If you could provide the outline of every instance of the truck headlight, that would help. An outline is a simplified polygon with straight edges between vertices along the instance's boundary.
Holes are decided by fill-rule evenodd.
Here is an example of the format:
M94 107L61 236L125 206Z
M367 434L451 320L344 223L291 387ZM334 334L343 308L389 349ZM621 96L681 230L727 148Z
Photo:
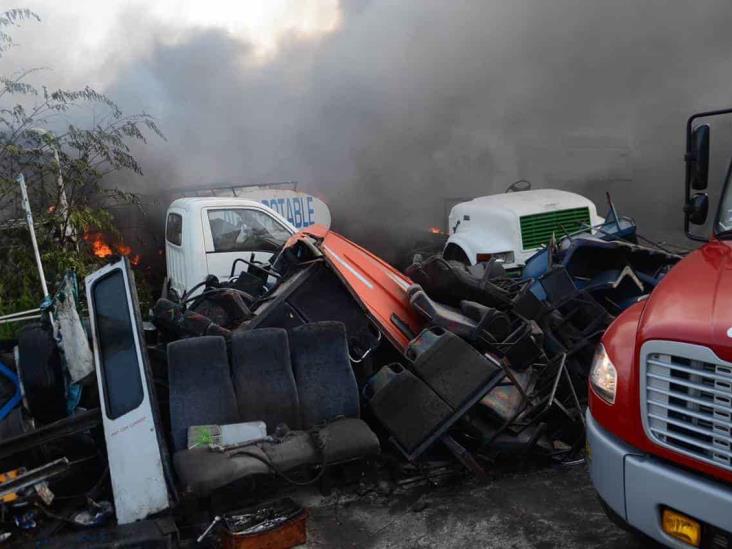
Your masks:
M495 259L497 263L504 264L513 264L515 259L513 251L505 251L507 252L487 253L478 253L476 257L476 263L486 262L492 259Z
M595 394L601 398L609 404L614 404L617 386L617 372L606 351L601 343L595 353L589 375L590 384Z

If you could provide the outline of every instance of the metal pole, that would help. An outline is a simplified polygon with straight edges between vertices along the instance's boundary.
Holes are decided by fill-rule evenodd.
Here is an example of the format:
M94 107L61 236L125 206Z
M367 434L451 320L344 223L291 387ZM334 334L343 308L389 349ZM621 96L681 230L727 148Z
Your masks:
M53 152L55 162L58 172L57 185L59 193L59 200L60 212L64 221L66 222L68 214L68 201L65 190L65 187L61 170L61 164L58 151L55 145L51 145ZM70 227L66 226L66 231L68 233L64 236L70 236Z
M17 176L16 180L20 186L22 197L22 206L25 212L28 226L30 233L31 239L44 296L44 298L49 296L49 293L46 281L35 233L33 219L28 197L25 179L22 173Z
M23 316L4 319L0 319L0 324L5 324L17 322L22 321L31 320L41 318L42 314L34 314L36 315Z
M65 225L64 236L70 237L75 241L75 236L71 228L68 223L68 200L65 190L65 186L62 174L62 168L58 149L56 145L57 139L55 135L50 131L44 128L31 128L29 131L41 136L52 136L46 141L53 154L55 164L58 171L57 181L57 185L59 196L59 212L63 221L62 230ZM42 151L43 147L38 149Z
M9 314L0 316L0 320L6 319L14 317L22 316L39 313L41 312L41 308L34 308L36 309L32 309Z

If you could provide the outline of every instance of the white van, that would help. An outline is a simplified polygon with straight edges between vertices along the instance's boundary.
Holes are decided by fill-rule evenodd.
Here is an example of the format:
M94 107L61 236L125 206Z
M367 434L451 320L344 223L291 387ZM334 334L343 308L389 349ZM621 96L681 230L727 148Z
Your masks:
M167 271L170 287L180 294L201 282L211 273L223 281L229 278L234 260L240 258L250 261L266 263L296 230L290 222L274 210L255 200L232 197L190 197L175 199L168 208L166 216L165 246ZM244 270L247 266L241 265L239 270Z

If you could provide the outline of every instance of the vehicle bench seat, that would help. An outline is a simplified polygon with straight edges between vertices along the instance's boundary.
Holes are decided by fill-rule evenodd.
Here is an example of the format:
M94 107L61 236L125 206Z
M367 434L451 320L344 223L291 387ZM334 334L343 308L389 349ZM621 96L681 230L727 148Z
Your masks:
M281 442L265 442L243 448L239 455L235 449L229 454L209 451L206 447L180 451L173 456L174 466L183 491L198 495L205 495L236 480L253 475L264 475L274 473L266 462L270 463L278 470L284 472L307 466L315 466L323 463L323 457L315 446L311 433L304 431L294 431L287 434ZM344 418L333 421L317 431L324 444L325 463L329 464L345 462L378 454L380 450L378 438L363 420L355 418Z
M368 425L359 418L358 389L349 359L345 327L340 322L321 322L302 325L289 332L280 328L265 328L233 332L230 369L223 337L209 336L176 341L168 345L168 362L170 373L170 406L174 445L174 465L183 489L201 496L246 476L288 471L299 467L347 461L380 453L379 441ZM287 433L274 442L262 442L223 453L204 448L186 449L186 433L189 426L208 424L227 424L248 421L265 421L270 435L274 434L279 425L286 425L278 431Z

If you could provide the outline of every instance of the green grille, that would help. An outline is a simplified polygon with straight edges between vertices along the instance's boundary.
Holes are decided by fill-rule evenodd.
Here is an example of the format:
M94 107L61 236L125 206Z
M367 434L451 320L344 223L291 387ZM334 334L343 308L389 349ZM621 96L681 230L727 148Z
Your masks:
M588 207L570 209L534 214L520 217L520 224L523 249L527 250L536 248L549 242L553 233L559 238L576 231L590 224L590 215Z

